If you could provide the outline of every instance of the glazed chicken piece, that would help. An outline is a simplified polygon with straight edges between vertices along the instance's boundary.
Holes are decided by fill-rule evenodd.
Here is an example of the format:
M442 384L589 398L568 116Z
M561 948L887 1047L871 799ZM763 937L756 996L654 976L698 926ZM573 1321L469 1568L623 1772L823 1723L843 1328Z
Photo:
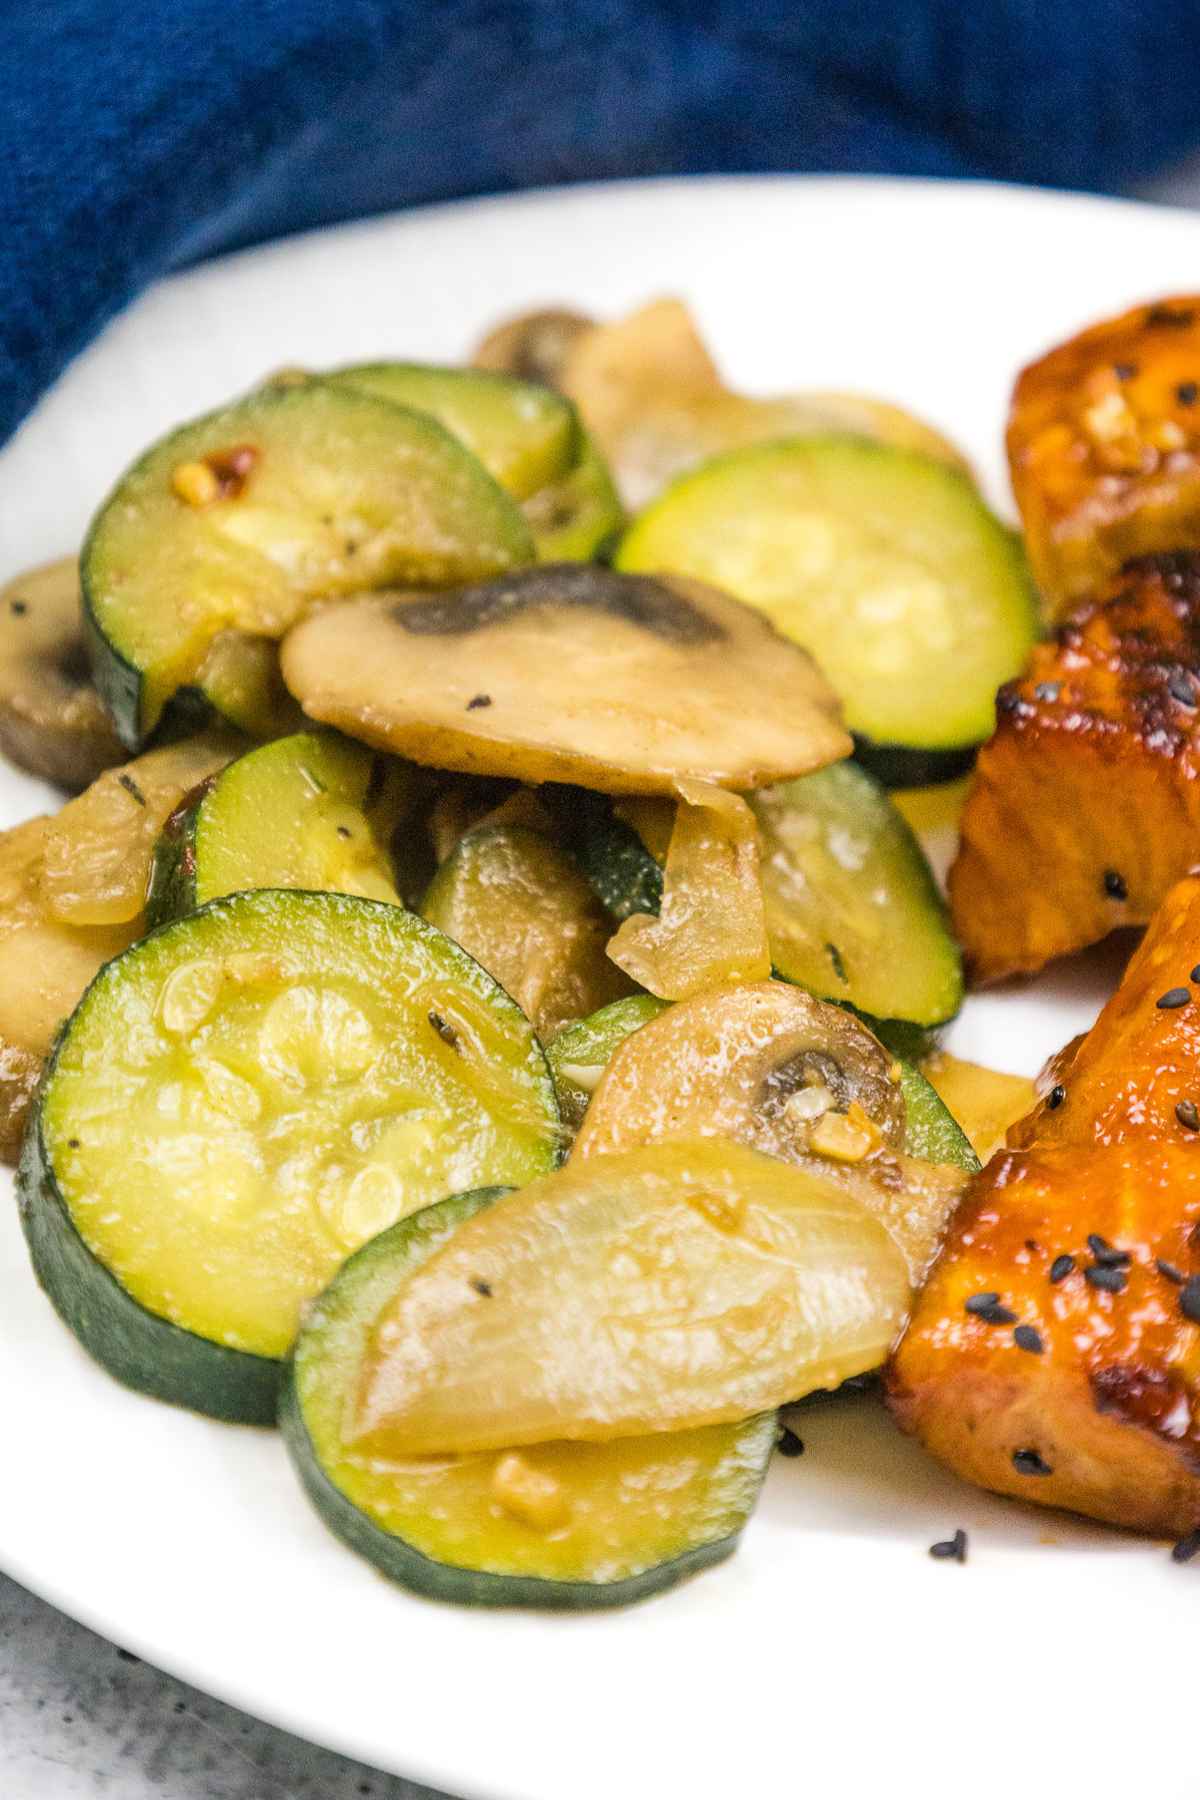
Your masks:
M1200 859L1200 555L1186 552L1131 562L1104 595L1077 608L1048 641L1036 647L1025 673L998 693L996 731L980 753L961 821L961 842L948 882L955 929L976 984L1038 969L1049 960L1098 941L1116 927L1146 924L1172 884Z
M1143 305L1095 325L1057 347L1022 371L1014 392L1007 437L1012 484L1025 532L1031 566L1053 619L1105 582L1129 558L1162 549L1200 547L1200 296L1188 295Z
M1190 875L1173 887L1094 1029L1056 1061L1041 1103L969 1186L887 1372L890 1403L901 1425L962 1476L992 1490L1153 1533L1181 1537L1200 1524L1200 966L1200 875Z

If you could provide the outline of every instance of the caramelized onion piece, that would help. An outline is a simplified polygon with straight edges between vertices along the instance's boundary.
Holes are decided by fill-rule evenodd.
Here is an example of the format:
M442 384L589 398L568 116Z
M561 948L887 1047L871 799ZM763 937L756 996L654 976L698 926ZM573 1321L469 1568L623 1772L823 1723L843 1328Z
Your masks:
M889 1234L845 1185L817 1166L799 1168L710 1138L574 1163L507 1196L468 1222L415 1274L377 1318L346 1433L360 1454L399 1456L506 1448L555 1439L599 1440L740 1419L878 1365L906 1314L910 1286L904 1260Z
M658 916L637 913L624 921L609 944L609 958L643 987L662 999L681 1000L723 983L764 978L770 973L770 960L760 870L758 826L748 804L738 796L699 781L680 780L675 786L680 799L666 857L662 902Z

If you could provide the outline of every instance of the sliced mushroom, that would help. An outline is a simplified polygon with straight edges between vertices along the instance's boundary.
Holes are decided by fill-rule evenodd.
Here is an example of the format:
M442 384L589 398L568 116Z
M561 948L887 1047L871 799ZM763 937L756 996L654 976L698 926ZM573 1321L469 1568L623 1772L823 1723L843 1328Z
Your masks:
M378 595L315 614L289 634L281 653L285 682L309 715L373 744L433 766L531 781L573 781L607 792L671 793L677 779L691 777L735 790L754 788L825 766L851 750L833 693L807 654L778 635L760 614L697 582L622 575L594 564L548 564L492 582L436 595Z
M663 1137L733 1136L766 1153L793 1159L810 1151L814 1132L829 1114L847 1116L855 1105L875 1129L877 1142L900 1150L905 1143L906 1111L901 1087L892 1074L894 1059L854 1015L786 983L771 980L718 988L676 1005L648 1023L618 1046L595 1092L576 1141L576 1157L629 1149Z
M818 1164L883 1223L904 1254L914 1284L923 1278L967 1177L963 1169L926 1163L903 1153L908 1120L898 1065L856 1016L785 983L771 981L718 989L671 1007L619 1044L587 1107L570 1160L629 1151L652 1143L706 1137L730 1138L791 1163Z
M564 365L573 346L583 335L594 329L594 322L586 315L567 308L548 308L521 314L496 326L481 340L472 356L474 367L510 374L554 388L559 386Z
M0 748L19 767L73 791L84 787L102 771L126 757L91 680L83 636L77 561L71 556L35 568L0 588Z

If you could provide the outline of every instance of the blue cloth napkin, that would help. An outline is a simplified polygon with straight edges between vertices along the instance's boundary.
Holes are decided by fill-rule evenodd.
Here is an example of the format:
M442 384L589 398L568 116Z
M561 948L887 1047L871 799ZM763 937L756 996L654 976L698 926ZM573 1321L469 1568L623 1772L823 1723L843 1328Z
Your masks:
M577 179L713 170L840 170L995 176L1090 188L1120 188L1200 146L1200 18L1191 0L618 0L5 0L0 17L0 437L6 437L70 359L147 281L190 258L289 231L414 202Z

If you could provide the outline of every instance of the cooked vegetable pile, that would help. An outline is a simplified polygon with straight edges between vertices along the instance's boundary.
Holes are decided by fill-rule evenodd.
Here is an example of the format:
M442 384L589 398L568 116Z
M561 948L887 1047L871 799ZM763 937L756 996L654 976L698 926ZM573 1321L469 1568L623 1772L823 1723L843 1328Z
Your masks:
M962 1219L1004 1204L992 1154L1035 1099L1030 1082L954 1061L936 1041L963 1001L963 957L898 787L949 782L993 731L995 690L1022 674L1040 619L1020 540L990 513L960 455L930 426L883 402L840 393L748 398L726 388L684 307L664 300L612 325L551 311L500 326L467 368L388 362L280 374L150 446L99 507L80 554L9 583L0 610L0 743L20 765L77 793L59 812L0 834L0 1147L18 1154L21 1214L38 1280L89 1353L128 1386L222 1420L279 1424L298 1477L331 1530L399 1583L446 1600L578 1608L637 1599L730 1552L752 1509L788 1404L883 1368L913 1308L939 1356L955 1341L939 1309ZM940 1452L960 1367L922 1372L919 1403L907 1386L917 1352L903 1349L891 1372L897 1404Z

